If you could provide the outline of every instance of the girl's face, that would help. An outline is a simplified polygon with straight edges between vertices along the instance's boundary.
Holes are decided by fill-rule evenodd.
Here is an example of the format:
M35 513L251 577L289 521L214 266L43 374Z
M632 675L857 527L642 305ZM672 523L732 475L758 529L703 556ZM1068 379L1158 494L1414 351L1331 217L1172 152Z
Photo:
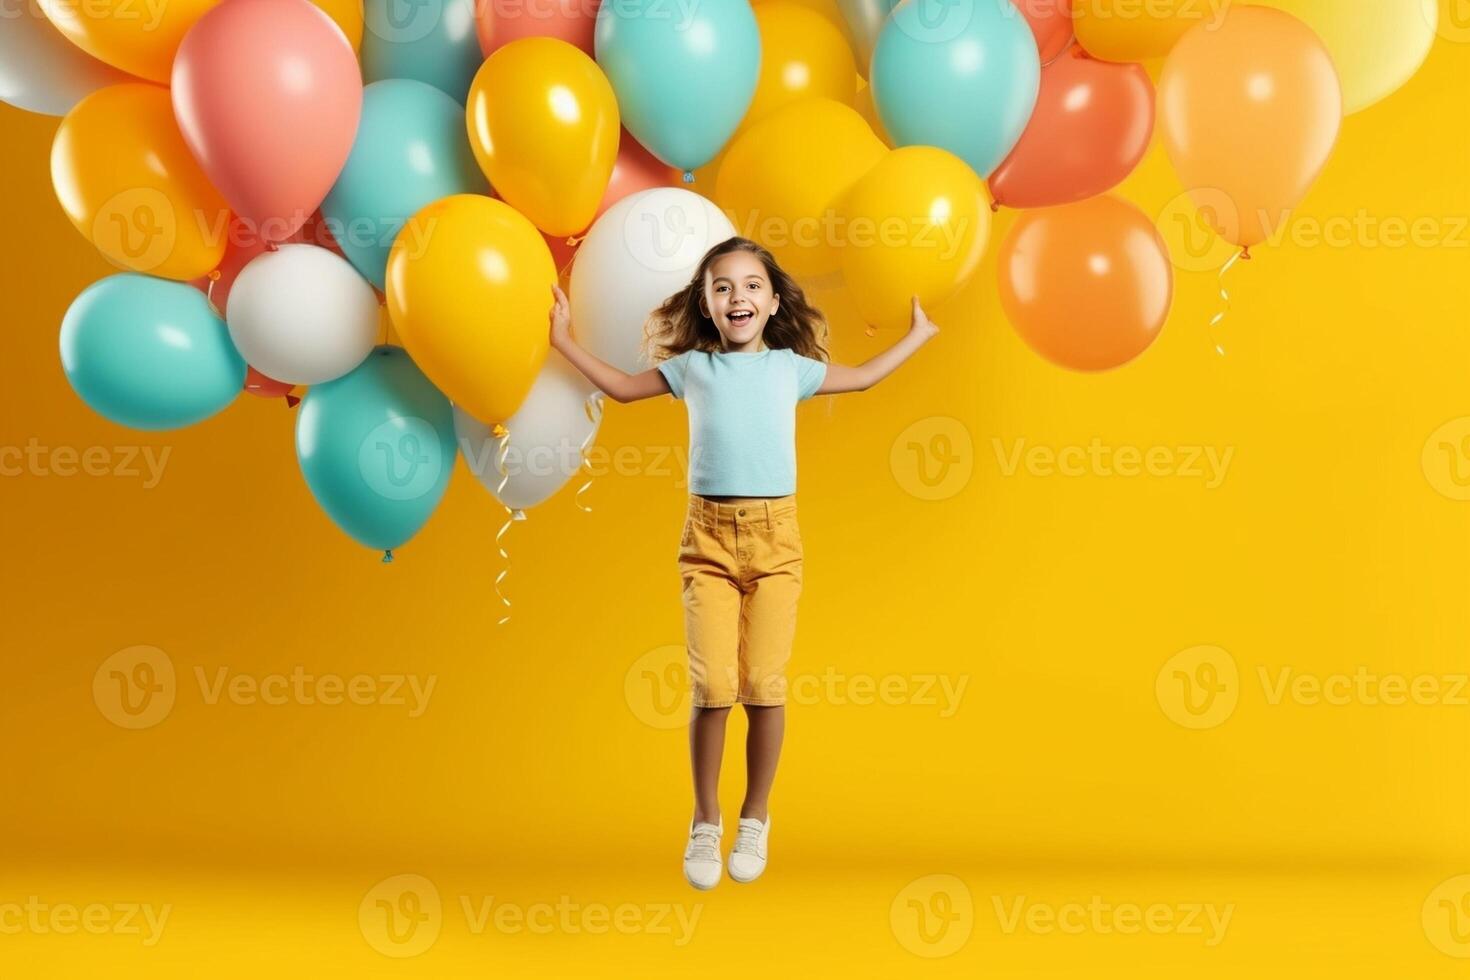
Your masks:
M779 307L779 296L774 293L769 274L762 260L750 252L741 250L726 254L713 261L706 272L700 311L712 319L727 348L757 348L766 323Z

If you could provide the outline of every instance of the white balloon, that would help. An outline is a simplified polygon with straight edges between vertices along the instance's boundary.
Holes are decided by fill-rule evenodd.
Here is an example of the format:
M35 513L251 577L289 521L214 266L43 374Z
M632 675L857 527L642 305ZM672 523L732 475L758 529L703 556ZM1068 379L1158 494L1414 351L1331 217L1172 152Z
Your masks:
M373 290L349 262L325 248L304 244L287 244L252 259L239 274L231 290L226 317L232 339L241 356L258 371L280 382L303 385L322 383L349 373L367 357L377 341L380 305Z
M661 187L634 193L614 204L591 226L574 258L569 299L573 333L578 342L601 359L631 374L651 367L639 359L644 325L649 314L689 281L707 250L737 233L726 215L712 201L683 188Z
M532 507L551 497L575 475L582 463L581 448L586 440L589 451L602 417L599 403L589 419L585 404L590 396L600 403L605 396L558 352L552 350L521 406L505 424L509 434L504 450L505 475L499 471L500 438L493 436L491 426L475 419L457 405L453 406L459 449L475 477L506 506L516 510ZM504 479L505 487L498 495L496 491Z
M99 88L136 79L92 57L70 42L47 18L35 2L27 2L23 9L0 12L0 101L31 112L54 116L64 116L83 98Z

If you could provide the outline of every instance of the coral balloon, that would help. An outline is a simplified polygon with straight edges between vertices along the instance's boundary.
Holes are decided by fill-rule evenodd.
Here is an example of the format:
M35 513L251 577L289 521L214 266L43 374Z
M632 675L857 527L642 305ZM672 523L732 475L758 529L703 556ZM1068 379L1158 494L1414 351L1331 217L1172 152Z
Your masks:
M837 225L834 201L889 152L856 110L830 99L815 98L789 104L736 136L716 178L715 198L745 235L763 243L789 271L801 276L820 276L837 270L842 230Z
M1165 64L1159 87L1160 126L1166 150L1183 184L1200 205L1212 205L1203 213L1223 239L1245 247L1268 239L1321 173L1335 144L1342 119L1341 88L1328 51L1312 30L1290 15L1265 7L1245 6L1231 9L1220 29L1196 28L1179 41Z
M507 203L478 195L455 195L431 204L409 220L433 234L413 235L407 227L398 237L389 257L387 297L393 325L417 364L442 392L476 418L490 425L510 418L525 399L549 351L546 318L558 272L542 238L531 222Z
M997 203L1008 207L1031 208L1069 203L1104 193L1118 184L1133 171L1147 151L1154 124L1154 87L1144 67L1095 60L1075 46L1071 54L1058 59L1043 68L1037 105L1021 141L990 178L989 187Z
M510 42L487 59L473 81L467 106L468 129L475 156L498 195L550 235L572 235L591 224L608 184L619 149L619 117L617 99L610 83L592 59L572 45L554 38L532 37Z
M1212 30L1219 26L1229 4L1202 0L1148 0L1147 4L1134 0L1072 0L1072 14L1076 39L1091 55L1106 60L1120 62L1136 62L1167 55L1184 34L1196 26L1205 25Z
M123 268L176 280L191 280L215 270L225 252L229 208L192 157L176 125L167 89L136 81L101 89L81 101L62 121L52 144L51 177L59 202L75 227L109 259Z
M286 240L321 205L352 150L364 92L356 58L344 34L326 14L305 0L228 0L202 17L181 44L173 69L172 88L175 114L190 149L237 215L254 224L269 241Z
M857 79L855 62L850 45L836 25L811 9L786 0L772 0L754 8L761 41L761 61L756 91L739 129L744 129L791 102L820 96L851 105L855 94Z
M1001 246L998 259L1000 298L1007 316L1024 341L1038 353L1059 366L1082 371L1106 370L1127 363L1148 348L1163 326L1172 302L1172 269L1164 242L1147 216L1132 204L1107 195L1082 202L1022 214Z
M1259 5L1279 9L1299 18L1316 32L1328 48L1343 86L1345 115L1361 111L1395 92L1415 74L1429 53L1435 39L1440 14L1437 0L1376 0L1372 3L1351 4L1338 0L1252 0Z
M534 13L530 4L476 3L476 20L478 37L482 52L487 57L506 44L525 37L553 37L574 45L590 56L595 56L594 37L600 0L547 0L535 6Z
M169 82L172 65L182 40L199 19L215 5L218 0L167 0L146 4L138 0L90 0L82 4L74 0L38 0L47 16L65 36L78 47L104 62L138 77L165 84Z
M1012 0L1013 4L1021 11L1036 38L1041 62L1044 66L1057 58L1071 46L1074 35L1072 16L1072 0Z
M984 185L965 161L942 149L926 146L909 146L890 151L843 195L837 208L842 217L841 267L849 293L870 325L887 329L907 326L911 313L911 297L917 295L924 306L938 304L959 289L977 270L988 242L991 214Z

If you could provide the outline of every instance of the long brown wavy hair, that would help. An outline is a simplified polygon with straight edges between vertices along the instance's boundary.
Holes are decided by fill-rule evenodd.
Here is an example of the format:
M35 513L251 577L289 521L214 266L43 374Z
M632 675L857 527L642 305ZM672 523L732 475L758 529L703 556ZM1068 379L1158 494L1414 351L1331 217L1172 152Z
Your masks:
M645 363L656 364L689 350L723 351L722 338L712 320L701 311L699 303L703 293L705 276L711 264L722 256L741 250L754 254L765 266L774 292L779 298L778 310L767 320L762 337L766 347L790 349L800 355L826 362L828 326L822 313L808 301L801 286L782 269L768 250L750 239L736 236L715 245L704 255L688 283L664 301L645 321L642 353Z

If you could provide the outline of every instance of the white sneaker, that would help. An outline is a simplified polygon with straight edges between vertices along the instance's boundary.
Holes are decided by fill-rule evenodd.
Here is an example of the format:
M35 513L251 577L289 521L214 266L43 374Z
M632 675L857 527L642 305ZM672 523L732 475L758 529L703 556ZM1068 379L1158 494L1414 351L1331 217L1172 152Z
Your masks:
M729 855L729 873L733 881L747 884L759 877L765 869L767 862L770 822L769 814L765 822L752 818L739 818L737 838Z
M722 867L719 844L723 831L721 818L718 824L699 822L691 825L689 841L685 852L683 864L685 877L694 888L702 890L712 889L718 884L721 877Z

